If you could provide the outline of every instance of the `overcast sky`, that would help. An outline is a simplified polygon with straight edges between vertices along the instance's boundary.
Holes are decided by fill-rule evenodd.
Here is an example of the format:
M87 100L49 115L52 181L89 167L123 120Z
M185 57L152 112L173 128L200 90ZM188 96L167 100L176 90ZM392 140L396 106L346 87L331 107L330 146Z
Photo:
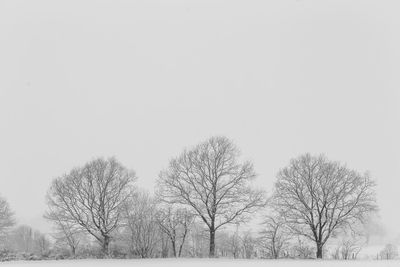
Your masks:
M46 208L45 195L52 179L98 156L114 156L126 166L135 170L139 178L137 184L152 191L158 174L167 165L170 158L179 154L183 149L214 135L227 135L241 148L244 158L252 160L259 175L256 182L271 193L276 173L294 157L306 152L325 153L328 158L340 161L361 172L369 170L377 182L378 202L383 223L395 233L400 223L400 70L400 21L398 1L330 1L314 0L238 1L199 0L195 1L154 0L132 1L4 1L0 2L0 195L8 200L20 223L28 224L43 231L50 231L42 216Z

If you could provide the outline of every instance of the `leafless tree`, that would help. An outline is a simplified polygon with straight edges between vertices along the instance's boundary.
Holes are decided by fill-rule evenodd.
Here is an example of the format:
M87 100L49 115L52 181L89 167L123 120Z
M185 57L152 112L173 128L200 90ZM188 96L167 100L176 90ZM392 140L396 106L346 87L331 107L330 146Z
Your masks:
M207 253L208 248L207 243L209 243L208 237L207 232L208 234L208 230L203 223L200 223L195 220L191 227L191 231L189 232L188 241L187 240L188 246L188 255L191 257L200 257L200 258L204 257L209 254Z
M283 249L287 246L290 239L290 236L286 226L283 218L281 218L277 215L268 215L262 223L263 229L260 233L260 239L259 237L260 244L263 249L266 249L270 257L276 259L280 257Z
M230 250L234 258L239 258L240 256L241 240L239 234L239 228L237 224L235 232L229 236L231 237L229 239Z
M380 253L381 260L382 259L388 260L395 259L397 256L398 258L398 251L397 246L396 246L392 244L387 244L384 248Z
M26 225L22 225L14 229L10 237L10 244L13 249L20 252L27 253L34 253L39 256L42 256L49 252L50 242L46 236L42 233Z
M297 236L297 241L292 248L292 253L290 254L296 258L304 259L308 259L312 258L313 254L313 250L308 243L309 240L304 240L301 236Z
M188 233L191 225L194 219L193 214L184 208L173 209L172 206L168 206L168 207L164 209L160 209L157 216L157 221L159 225L161 230L169 237L171 244L173 255L175 257L181 257L183 247Z
M352 238L342 239L340 248L341 258L345 260L356 259L358 255L362 248L356 239Z
M80 226L80 225L75 222L72 222L66 219L63 214L59 214L54 211L50 211L45 214L45 218L52 221L54 223L56 232L53 236L58 244L64 244L68 246L70 250L70 255L75 258L76 252L83 235L83 231Z
M366 221L361 222L363 223L358 223L348 229L344 229L343 231L335 233L335 237L340 241L339 246L340 258L345 260L356 259L361 250L364 245L368 243L368 239L369 231L366 227L368 225L365 225Z
M158 182L159 188L158 194L161 199L168 203L177 203L186 205L192 208L193 210L207 226L209 230L210 239L209 248L209 257L215 257L215 234L218 229L227 224L237 222L245 219L247 214L251 213L264 204L262 191L257 190L250 188L250 182L254 179L256 175L250 162L237 162L240 155L238 148L230 140L225 137L213 137L189 150L185 150L181 155L170 162L168 169L160 173Z
M8 230L15 224L14 213L12 212L8 203L4 198L0 197L0 239L3 238L7 231Z
M31 253L34 251L34 231L31 227L24 225L20 225L22 226L19 226L15 229L13 231L11 239L12 239L12 245L14 249L20 252Z
M339 260L341 257L340 253L341 251L341 246L339 245L335 247L331 253L331 255L332 259L337 260Z
M160 253L162 258L167 258L169 256L170 240L168 236L168 235L161 231L160 236Z
M229 255L230 251L230 243L229 245L230 234L228 231L224 231L220 230L216 235L216 255L218 255L218 257L226 257Z
M128 170L113 158L106 160L99 158L88 163L83 167L73 169L70 173L55 179L52 184L47 196L47 202L49 207L49 211L59 214L63 214L62 221L78 225L90 234L101 244L102 252L106 258L109 254L109 244L111 240L113 232L120 226L122 206L130 195L131 188L132 184L135 179L135 175L133 171Z
M42 233L38 231L34 231L33 235L34 251L36 254L41 256L45 255L49 252L50 246L50 242L46 236Z
M157 211L155 201L151 198L147 192L138 191L131 195L134 195L124 205L123 213L128 237L130 252L136 256L143 258L147 258L153 255L156 244L159 240L159 227L157 221Z
M364 220L370 212L376 210L376 205L374 188L375 184L370 178L368 174L362 175L355 171L351 170L337 162L332 162L328 160L323 156L313 156L306 154L290 161L290 165L284 168L279 172L277 181L275 185L275 192L273 198L273 204L276 210L285 218L288 225L296 234L302 235L315 242L317 250L316 257L323 258L323 246L335 230L351 227L354 222Z
M256 241L251 232L250 231L246 231L242 233L241 240L243 256L243 258L249 259L253 257L255 250Z

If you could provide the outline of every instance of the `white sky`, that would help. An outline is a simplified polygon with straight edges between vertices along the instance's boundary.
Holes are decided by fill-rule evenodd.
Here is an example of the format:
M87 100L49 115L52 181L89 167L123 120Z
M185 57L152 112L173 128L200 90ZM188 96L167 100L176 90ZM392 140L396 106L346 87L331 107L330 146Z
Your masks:
M305 152L324 153L333 160L339 160L362 172L369 170L378 183L378 197L382 220L389 229L396 232L400 221L399 203L400 169L400 21L398 1L340 1L304 0L248 1L189 0L97 1L4 1L0 2L0 195L7 198L19 221L45 231L50 230L42 215L46 209L44 197L52 179L98 156L115 156L126 166L135 170L139 178L138 185L152 190L159 171L166 167L170 158L180 153L184 147L193 145L213 135L223 134L234 140L241 149L245 158L252 159L259 175L257 183L270 192L277 172L293 157Z

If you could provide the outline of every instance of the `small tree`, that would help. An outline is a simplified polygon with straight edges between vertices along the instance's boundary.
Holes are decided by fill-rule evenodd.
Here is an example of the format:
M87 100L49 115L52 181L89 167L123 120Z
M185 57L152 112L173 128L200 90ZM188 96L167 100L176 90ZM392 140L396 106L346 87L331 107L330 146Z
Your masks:
M11 227L15 225L14 213L12 212L8 203L4 198L0 197L0 239L4 237L4 236Z
M216 254L220 257L227 257L230 251L229 242L230 236L228 231L219 231L216 236L216 245L217 243L216 250Z
M135 173L125 168L117 161L113 158L106 160L99 158L88 163L82 167L73 169L70 173L55 179L51 186L47 196L47 201L49 208L49 219L61 220L69 223L78 225L90 234L101 244L102 252L105 257L109 257L109 245L114 231L120 226L122 209L123 205L130 195L132 184L135 179ZM59 214L57 218L50 215L52 214Z
M200 257L200 258L204 257L209 254L207 253L208 248L207 243L209 244L208 235L207 236L208 230L204 224L195 220L191 227L191 231L189 233L188 239L187 241L188 253L190 257Z
M167 258L169 255L170 243L170 239L167 234L166 234L163 232L161 232L160 237L159 250L160 248L160 256L163 258Z
M256 241L251 232L250 231L246 231L242 233L241 240L243 254L243 258L249 259L253 257L255 250Z
M298 235L297 243L295 243L292 249L293 249L293 256L302 259L308 259L313 258L313 250L311 246L309 244L308 240L303 240L305 239L299 236Z
M358 221L363 221L371 211L376 210L376 204L374 188L375 184L367 174L362 175L355 171L348 168L340 163L327 160L324 156L313 156L306 154L295 159L291 160L290 164L279 172L273 197L273 205L283 218L286 218L286 222L293 232L306 237L315 242L317 250L316 257L323 258L323 248L326 242L336 230L343 229L350 227Z
M398 251L397 246L396 246L392 244L387 244L384 248L380 253L381 260L382 259L388 260L395 259L397 256L398 258Z
M289 234L285 224L284 219L278 217L278 216L268 215L262 223L263 229L260 233L259 242L264 249L266 249L271 258L276 259L280 257L283 250L288 244L289 240Z
M181 257L183 247L189 230L194 218L193 214L186 209L182 208L174 209L170 206L164 209L160 209L157 216L157 221L160 227L161 231L165 233L169 237L174 257Z
M17 251L27 253L33 253L34 251L35 244L34 243L34 230L30 227L26 225L22 225L17 227L17 228L13 230L11 240L13 248Z
M147 192L138 192L132 193L133 197L128 200L124 205L123 213L126 229L126 234L128 237L128 243L131 254L141 258L148 258L152 256L156 247L156 243L160 240L159 235L159 228L157 222L157 213L155 201L151 198Z
M39 231L34 231L33 236L34 247L34 251L37 255L41 256L45 256L49 251L50 247L50 242L46 236L42 233Z
M253 212L264 204L262 191L250 188L250 182L256 177L253 166L250 162L239 162L238 158L240 154L238 149L230 140L225 137L213 137L189 150L185 150L181 155L170 162L168 169L160 173L158 184L159 188L158 195L162 201L172 204L181 204L186 205L192 209L201 219L205 223L209 230L209 257L215 257L215 234L217 230L227 224L234 223L245 220L245 215Z
M79 225L74 222L71 222L67 220L64 220L64 216L53 211L54 212L48 212L44 217L50 220L54 223L56 232L53 235L54 240L55 238L57 244L63 244L69 247L70 251L70 256L75 257L78 247L83 235L83 231Z
M241 245L242 247L241 240L239 234L239 229L238 224L234 233L230 235L229 240L229 244L230 250L232 254L235 259L240 257L240 251Z
M347 238L349 239L343 239L341 242L341 244L340 248L341 258L345 260L356 259L358 255L362 248L359 244L356 239L352 238Z

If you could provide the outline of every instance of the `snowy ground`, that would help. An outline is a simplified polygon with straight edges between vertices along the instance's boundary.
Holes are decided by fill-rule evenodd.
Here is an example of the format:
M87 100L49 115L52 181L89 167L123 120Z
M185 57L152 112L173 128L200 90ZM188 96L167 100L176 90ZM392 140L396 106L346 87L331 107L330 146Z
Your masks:
M86 267L90 266L101 267L115 266L120 267L136 266L145 267L165 267L169 266L176 267L218 267L222 266L227 267L256 267L267 266L288 267L309 266L313 267L322 266L354 266L358 267L381 266L389 267L393 266L400 267L400 260L386 261L367 261L363 260L351 261L315 260L249 260L217 259L141 259L139 260L69 260L51 261L17 262L8 262L0 263L0 266L30 266L34 267L43 266L50 266L65 267L69 266L76 267Z

